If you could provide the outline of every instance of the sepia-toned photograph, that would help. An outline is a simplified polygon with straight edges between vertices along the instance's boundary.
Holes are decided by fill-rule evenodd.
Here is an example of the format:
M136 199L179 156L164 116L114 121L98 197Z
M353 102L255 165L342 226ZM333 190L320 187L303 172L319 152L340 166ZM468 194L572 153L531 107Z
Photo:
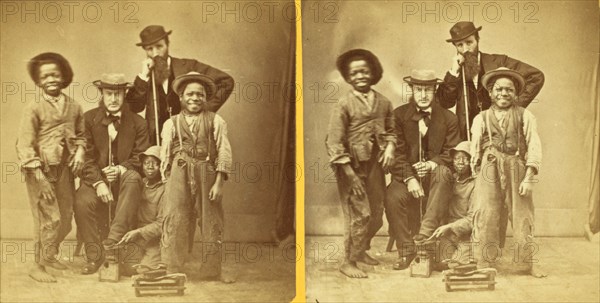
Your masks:
M287 1L2 1L0 10L1 146L2 175L0 213L1 275L0 302L289 302L295 297L297 254L295 208L295 103L297 97L295 79L296 3Z
M600 228L598 106L599 23L598 1L302 1L302 22L305 172L306 288L307 302L598 302L600 298Z

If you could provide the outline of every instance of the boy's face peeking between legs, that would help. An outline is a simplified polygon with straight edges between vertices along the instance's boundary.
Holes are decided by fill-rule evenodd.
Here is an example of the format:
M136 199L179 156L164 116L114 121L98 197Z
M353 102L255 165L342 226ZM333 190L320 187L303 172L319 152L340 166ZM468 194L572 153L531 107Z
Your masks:
M39 69L38 85L43 89L46 94L55 97L59 95L63 84L64 79L61 71L57 64L53 63L48 63L40 66Z
M142 163L143 172L146 178L147 178L152 181L153 180L157 180L161 178L159 171L160 164L160 160L158 159L153 156L145 156Z
M453 165L456 172L459 176L460 176L464 175L468 173L470 168L469 164L470 162L470 156L466 153L462 151L457 151L453 153Z
M357 60L351 61L348 65L348 77L349 83L353 86L354 90L359 92L366 93L369 91L372 84L372 72L370 67L366 60Z
M204 108L207 98L206 90L202 84L196 82L192 82L187 84L180 98L182 105L183 110L184 108L184 113L189 114L197 114L201 112Z

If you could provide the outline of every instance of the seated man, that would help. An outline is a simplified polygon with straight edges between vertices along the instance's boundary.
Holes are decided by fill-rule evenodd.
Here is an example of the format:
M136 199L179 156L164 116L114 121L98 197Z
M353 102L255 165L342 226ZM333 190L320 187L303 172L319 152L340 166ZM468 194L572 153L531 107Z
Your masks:
M441 198L448 200L441 202L448 205L448 223L437 228L433 234L433 238L440 238L440 243L438 252L440 261L448 259L462 263L470 262L470 251L467 246L459 248L459 242L469 242L472 228L472 207L473 191L475 183L469 164L471 159L470 152L470 141L463 141L449 151L453 161L453 173L452 194ZM442 269L441 264L436 264L435 268ZM427 201L429 202L436 203L436 201Z
M456 116L448 110L441 107L434 100L436 86L442 81L436 78L433 71L423 70L413 70L410 76L404 78L411 88L413 93L408 104L402 105L394 110L398 143L396 150L396 160L391 170L393 180L387 189L385 199L385 211L390 227L391 235L395 240L399 255L398 261L394 264L393 269L399 270L407 268L415 255L413 240L410 235L417 233L418 227L419 214L422 210L417 210L415 214L409 216L409 211L419 206L420 202L427 201L426 196L431 200L438 200L442 197L450 196L452 192L452 186L451 173L448 167L450 163L449 150L459 142L458 124ZM447 204L439 203L427 203L427 207L419 230L415 240L420 241L429 237L440 224L447 214Z
M87 263L82 269L81 274L91 274L97 271L104 258L104 248L100 242L100 231L102 222L108 222L109 218L97 215L115 200L117 202L113 220L110 225L108 237L103 243L107 249L117 243L125 233L136 227L137 211L142 192L143 184L142 179L138 172L140 168L139 155L149 147L149 141L146 123L140 116L127 110L123 105L126 90L132 86L124 80L123 74L103 74L102 79L93 82L101 92L101 100L98 107L84 113L85 127L84 136L87 142L86 159L81 176L81 187L77 190L74 208L79 237L84 243ZM109 206L109 215L114 212Z
M146 267L155 268L161 263L160 246L160 239L162 224L162 212L164 200L163 196L165 187L161 179L160 168L160 146L151 146L141 156L142 169L144 176L143 180L144 186L137 216L138 220L138 228L127 232L118 243L130 243L135 244L131 247L134 257L128 260L122 260L131 265L139 263L143 266L138 268L138 272L145 271Z

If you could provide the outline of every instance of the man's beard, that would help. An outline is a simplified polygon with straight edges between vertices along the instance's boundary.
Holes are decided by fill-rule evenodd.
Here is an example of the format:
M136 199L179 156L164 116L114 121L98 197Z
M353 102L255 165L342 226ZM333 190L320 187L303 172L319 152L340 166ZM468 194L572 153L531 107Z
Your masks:
M168 65L167 58L165 58L160 56L156 56L153 58L154 62L154 72L156 79L157 84L162 84L165 80L169 78L170 72Z
M464 63L463 64L464 68L465 76L466 79L471 80L479 73L480 68L478 60L478 55L477 53L469 52L465 52L463 55L465 59Z

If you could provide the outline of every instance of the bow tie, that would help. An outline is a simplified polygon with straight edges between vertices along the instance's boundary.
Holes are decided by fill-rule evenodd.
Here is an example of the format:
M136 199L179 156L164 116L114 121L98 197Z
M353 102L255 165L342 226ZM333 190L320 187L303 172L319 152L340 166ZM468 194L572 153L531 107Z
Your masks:
M103 124L107 126L113 123L115 129L118 129L120 124L120 117L112 114L110 114L103 119Z
M431 120L430 117L431 113L427 111L419 110L413 116L413 120L416 121L423 119L426 126L429 127L430 121Z

